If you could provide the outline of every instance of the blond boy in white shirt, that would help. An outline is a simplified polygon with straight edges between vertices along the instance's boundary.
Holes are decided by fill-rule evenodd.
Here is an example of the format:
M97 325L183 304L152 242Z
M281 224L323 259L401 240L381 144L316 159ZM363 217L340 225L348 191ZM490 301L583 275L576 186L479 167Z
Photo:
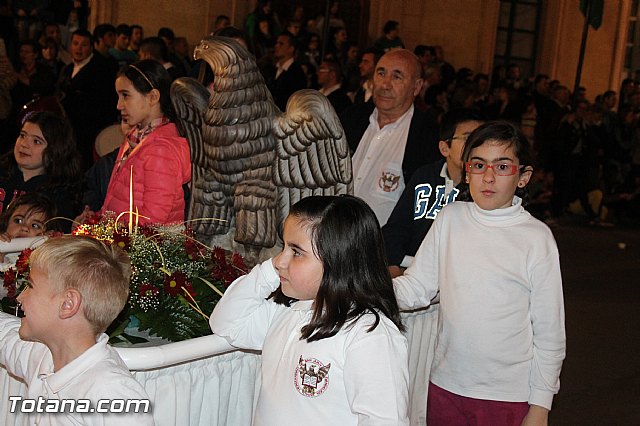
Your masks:
M22 320L0 312L0 361L10 373L24 380L28 387L27 397L5 395L2 404L10 404L11 411L29 412L29 424L50 425L153 425L152 406L144 389L132 376L114 349L107 345L108 337L103 333L124 307L128 297L131 266L127 255L118 248L108 246L89 237L66 236L50 239L32 253L29 259L30 269L28 286L17 298L24 312Z

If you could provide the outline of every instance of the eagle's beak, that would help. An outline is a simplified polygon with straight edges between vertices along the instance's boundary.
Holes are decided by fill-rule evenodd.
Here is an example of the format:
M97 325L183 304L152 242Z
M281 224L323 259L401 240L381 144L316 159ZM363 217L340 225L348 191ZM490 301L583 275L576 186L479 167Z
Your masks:
M194 60L202 59L203 50L205 50L209 47L207 46L209 45L201 43L204 41L201 41L199 45L195 47L193 55Z

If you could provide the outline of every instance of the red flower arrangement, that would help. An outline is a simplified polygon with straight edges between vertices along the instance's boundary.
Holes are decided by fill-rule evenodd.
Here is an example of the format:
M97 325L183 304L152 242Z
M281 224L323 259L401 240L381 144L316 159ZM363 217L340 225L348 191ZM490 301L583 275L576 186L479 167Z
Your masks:
M16 298L29 278L29 257L33 251L33 249L25 249L20 254L14 267L10 268L3 273L3 286L6 290L6 295L1 302L2 309L7 312L15 312L15 308L17 303Z
M208 316L230 282L247 271L241 256L219 248L212 249L198 242L190 229L179 226L159 226L145 225L131 228L116 222L112 215L93 219L89 225L83 225L74 230L74 234L89 235L116 244L128 253L132 263L133 270L127 307L113 326L112 338L130 340L125 331L132 326L171 341L177 341L209 334Z
M132 265L129 298L124 310L108 329L112 343L120 341L136 341L127 333L132 327L170 341L178 341L210 334L208 317L228 285L237 277L246 273L247 269L240 255L220 248L212 249L196 241L191 230L182 226L153 226L147 225L130 228L126 225L117 223L113 215L92 218L88 223L75 228L72 234L90 236L119 247L128 253ZM15 267L5 272L3 285L7 290L7 297L3 299L3 309L10 313L15 307L15 298L22 282L28 278L29 266L28 259L32 250L25 250L20 256Z
M25 275L25 278L28 278L29 266L29 258L34 249L29 248L22 251L17 260L16 265L16 269L19 274Z
M219 247L213 249L212 257L213 265L211 272L211 277L214 279L222 279L227 287L239 276L236 271L240 270L247 271L247 267L242 257L237 253L232 253L230 261L228 259L228 255L225 250Z
M193 298L195 296L195 292L194 292L190 282L187 281L187 276L182 272L179 271L164 277L164 287L165 293L169 294L170 296L175 297L184 291L188 292Z
M159 290L154 286L151 284L143 284L140 288L140 292L139 297L142 298L149 298L153 299L157 298L159 294Z
M17 287L16 283L17 275L15 268L11 268L5 272L4 275L3 285L7 291L7 297L11 302L15 303L15 299L17 296Z
M123 233L117 232L116 231L113 235L113 244L117 245L120 248L126 251L130 250L130 239L128 235Z

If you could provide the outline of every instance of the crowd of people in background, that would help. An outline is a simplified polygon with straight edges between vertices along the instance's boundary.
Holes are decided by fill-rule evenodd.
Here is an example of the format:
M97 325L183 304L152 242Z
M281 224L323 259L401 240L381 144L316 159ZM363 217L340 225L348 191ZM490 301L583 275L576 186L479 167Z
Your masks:
M536 155L536 171L531 181L530 211L551 224L566 213L586 215L590 223L605 225L638 216L640 183L640 81L625 79L619 92L607 91L589 102L585 88L573 95L566 84L542 73L524 77L518 64L496 65L490 76L466 67L456 68L446 60L443 46L422 44L412 49L422 65L422 87L415 100L415 108L426 113L438 124L447 111L463 108L475 108L486 120L505 119L518 123L529 139ZM3 30L4 51L0 53L0 151L11 152L25 114L29 111L43 109L64 112L71 122L86 171L97 158L94 149L96 135L107 126L119 122L114 84L119 68L139 60L152 59L161 63L173 79L183 76L202 77L202 65L192 61L193 45L166 26L150 37L136 23L99 24L90 33L87 28L87 0L62 2L12 2L13 27ZM329 22L324 23L324 16L308 16L301 5L294 6L289 16L278 17L270 0L260 0L241 25L231 26L231 18L219 15L212 26L213 34L233 37L242 41L255 56L277 106L283 110L291 93L304 88L317 89L328 98L339 115L352 104L372 102L372 82L378 59L387 51L406 47L401 38L401 24L396 21L385 22L380 35L369 47L352 35L340 13L340 1L331 2Z
M253 54L276 106L284 111L291 96L300 89L316 89L328 99L340 119L352 156L354 196L359 197L308 197L295 204L283 226L283 252L231 286L211 317L211 329L239 347L263 350L263 375L276 372L280 379L306 365L299 353L313 344L329 361L315 377L321 382L330 368L344 379L344 391L329 403L327 418L392 416L384 423L407 424L408 353L398 310L428 306L440 292L440 322L429 390L429 424L449 424L453 407L474 400L464 418L485 412L487 425L500 413L523 424L546 424L566 350L560 266L554 236L536 217L552 225L568 215L585 217L592 226L610 226L640 217L640 81L625 79L619 92L606 91L590 102L584 87L573 93L561 82L541 73L524 77L518 64L497 64L490 75L448 63L443 46L424 43L408 51L401 37L401 23L390 19L381 29L381 36L368 46L350 33L337 1L331 2L328 16L308 16L299 4L285 18L276 15L272 0L258 0L255 9L235 28L227 15L215 18L212 35L233 38ZM189 143L180 133L170 98L171 81L187 75L198 79L211 90L211 72L203 61L194 60L190 41L164 26L151 36L137 23L101 23L89 32L86 19L87 1L51 1L12 1L14 17L0 56L0 150L0 225L5 239L53 231L48 219L63 216L69 220L55 230L68 232L72 222L81 223L107 211L135 213L153 223L183 223L187 215L191 176ZM300 391L274 377L276 394L265 388L257 402L256 418L308 417L308 406L281 403ZM98 135L109 126L123 129L118 149L100 158L95 148ZM282 347L272 343L297 334L301 333L289 366L282 363ZM333 267L357 251L374 262L355 262L357 269ZM378 397L348 394L360 383ZM372 379L371 371L383 364L393 367ZM366 315L376 317L373 326L362 323ZM287 321L269 324L261 315ZM492 242L500 250L478 250ZM483 285L468 287L470 276ZM345 305L332 314L335 300ZM57 342L26 335L57 347ZM363 340L380 332L381 340ZM381 399L378 387L392 396ZM41 203L36 194L51 198ZM257 319L260 327L246 327ZM285 370L267 367L282 364Z
M552 224L565 214L587 215L589 223L605 226L636 217L640 211L640 82L630 78L624 81L619 92L610 91L597 95L592 103L587 98L586 88L581 87L576 95L572 93L567 84L542 73L524 77L518 64L496 65L490 75L464 67L457 69L447 61L443 46L420 44L413 51L421 62L423 85L414 105L439 123L446 112L460 108L475 108L486 120L505 119L518 123L529 139L536 156L536 171L531 183L530 211ZM269 0L261 1L245 21L244 32L249 49L254 53L278 106L283 110L289 94L303 88L318 89L328 97L338 115L352 103L371 102L372 82L376 61L387 51L405 47L400 35L401 25L396 20L384 23L381 36L370 46L365 46L351 35L340 17L339 2L332 2L325 51L322 53L324 17L305 16L304 8L296 6L289 17L278 19ZM283 96L278 92L276 75L289 69L288 63L294 64L296 80L286 79L288 91ZM230 25L229 17L221 17L219 22ZM298 68L305 72L306 80L303 84Z

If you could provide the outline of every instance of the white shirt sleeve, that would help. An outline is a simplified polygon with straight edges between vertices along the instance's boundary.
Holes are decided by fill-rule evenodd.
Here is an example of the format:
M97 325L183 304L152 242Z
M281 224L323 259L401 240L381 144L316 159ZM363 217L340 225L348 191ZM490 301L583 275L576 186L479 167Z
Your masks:
M537 405L550 409L553 397L558 391L560 386L559 377L562 365L566 352L566 338L564 322L564 307L561 276L558 251L554 244L554 250L545 258L537 262L531 273L531 319L533 331L533 357L531 366L529 403Z
M107 401L121 400L125 401L150 400L143 387L131 377L119 377L111 375L107 379L109 380L102 380L99 389L92 389L91 393L82 396L82 398L90 399L95 403L100 400ZM151 406L148 412L142 412L146 407L144 402L140 402L139 411L141 412L135 413L136 407L132 402L130 411L85 415L82 419L87 426L153 426L155 423L153 416L153 401L150 401Z
M400 309L405 310L416 309L429 306L433 298L437 295L439 286L438 281L439 253L441 248L440 233L441 213L437 217L419 248L411 265L405 270L404 274L393 279L395 295Z
M3 364L10 373L23 379L28 382L35 372L35 364L30 362L30 360L40 360L49 351L47 347L40 343L23 341L19 336L18 332L21 323L19 318L0 311L0 364Z
M397 330L392 330L381 321L377 328L370 333L360 330L365 336L347 347L344 369L344 378L345 388L351 411L358 415L358 426L373 425L408 425L408 351L406 338Z
M285 307L266 299L280 284L279 277L270 259L252 268L249 274L239 278L231 284L214 309L209 321L213 333L226 338L229 343L234 346L247 349L262 349L266 335L276 313Z

